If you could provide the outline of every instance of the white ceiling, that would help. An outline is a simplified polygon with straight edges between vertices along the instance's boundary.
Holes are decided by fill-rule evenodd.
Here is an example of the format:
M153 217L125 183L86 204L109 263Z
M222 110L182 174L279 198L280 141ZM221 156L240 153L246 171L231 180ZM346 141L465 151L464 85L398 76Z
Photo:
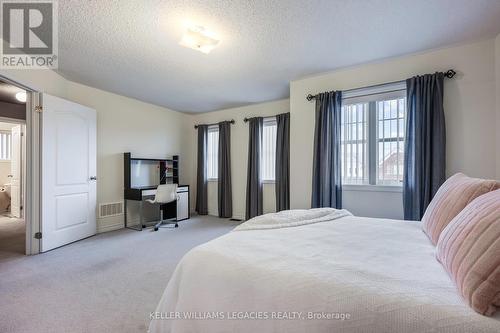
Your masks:
M289 81L308 75L375 60L494 36L500 32L500 0L283 0L279 1L261 0L212 0L208 1L196 0L67 0L59 2L59 73L71 80L180 111L201 112L289 97ZM220 46L207 55L178 45L186 22L202 25L218 34L221 40Z

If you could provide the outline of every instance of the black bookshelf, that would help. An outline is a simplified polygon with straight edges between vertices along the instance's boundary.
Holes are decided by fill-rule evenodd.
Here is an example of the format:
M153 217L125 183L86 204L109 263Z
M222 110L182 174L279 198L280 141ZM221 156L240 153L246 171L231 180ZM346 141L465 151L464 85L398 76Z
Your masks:
M159 173L160 184L164 184L169 183L179 184L179 155L173 155L172 158L163 159L143 158L131 157L131 153L127 152L128 153L124 153L124 185L125 189L131 189L131 165L133 161L148 161L159 162Z
M175 183L179 184L179 159L178 155L174 155L172 158L172 168L173 166L172 173L172 177L173 183Z

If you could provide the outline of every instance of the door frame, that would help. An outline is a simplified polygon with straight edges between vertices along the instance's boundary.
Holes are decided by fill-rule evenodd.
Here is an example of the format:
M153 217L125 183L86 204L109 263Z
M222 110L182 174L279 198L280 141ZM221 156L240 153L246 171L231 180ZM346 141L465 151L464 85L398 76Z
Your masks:
M27 94L26 105L25 138L25 164L24 179L22 191L24 192L24 215L26 230L26 255L34 255L40 253L40 239L35 237L41 230L41 132L41 125L42 97L40 93L34 89L24 85L0 74L1 80L25 90Z

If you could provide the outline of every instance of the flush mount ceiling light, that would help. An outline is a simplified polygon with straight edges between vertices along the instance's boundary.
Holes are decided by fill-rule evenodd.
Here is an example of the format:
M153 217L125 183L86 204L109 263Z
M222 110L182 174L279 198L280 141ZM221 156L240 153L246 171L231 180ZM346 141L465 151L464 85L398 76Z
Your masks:
M18 101L22 102L26 102L26 92L17 92L15 96Z
M221 42L213 34L201 26L188 27L179 44L183 46L197 50L203 53L207 54L213 50Z

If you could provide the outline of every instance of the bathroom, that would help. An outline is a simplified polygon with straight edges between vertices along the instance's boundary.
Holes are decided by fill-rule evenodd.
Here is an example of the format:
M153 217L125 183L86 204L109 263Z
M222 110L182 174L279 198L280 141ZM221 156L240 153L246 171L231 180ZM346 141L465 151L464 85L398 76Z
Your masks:
M25 139L23 134L25 130L26 118L26 91L23 90L6 82L0 81L0 258L5 257L12 257L12 255L24 255L26 247L26 228L23 213L23 203L24 199L23 190L23 176L25 172Z
M20 141L21 125L13 123L0 122L0 215L15 218L21 218L20 210L19 185L19 176L15 177L21 173L16 169L20 164ZM16 144L16 148L12 146ZM13 188L15 193L12 193Z

